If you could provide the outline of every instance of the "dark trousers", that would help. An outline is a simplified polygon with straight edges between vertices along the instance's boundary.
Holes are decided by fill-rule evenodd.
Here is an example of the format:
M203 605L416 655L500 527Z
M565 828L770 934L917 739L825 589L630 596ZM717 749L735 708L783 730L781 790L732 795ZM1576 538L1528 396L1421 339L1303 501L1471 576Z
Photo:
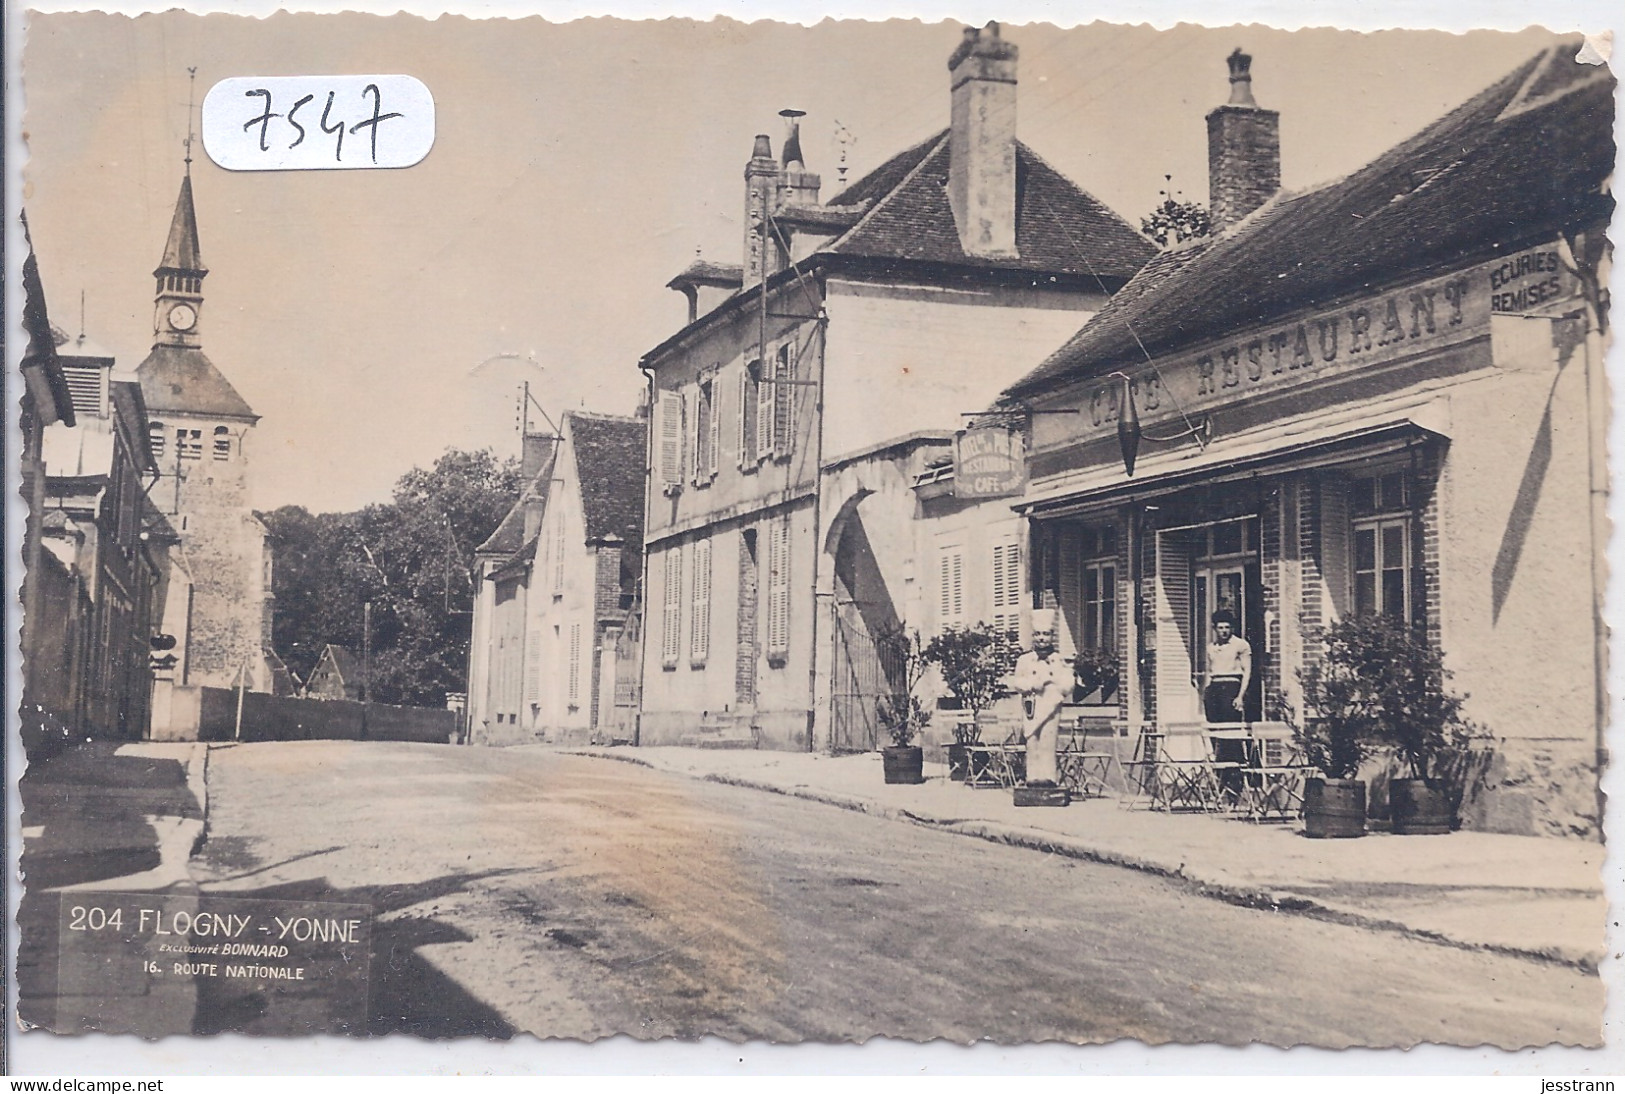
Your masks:
M1230 723L1244 721L1244 714L1233 705L1240 695L1241 683L1240 678L1221 678L1210 681L1204 693L1205 719L1210 723ZM1241 740L1214 740L1214 760L1220 763L1241 763L1245 761L1245 744ZM1237 791L1240 785L1240 772L1232 769L1221 772L1221 784L1226 790Z

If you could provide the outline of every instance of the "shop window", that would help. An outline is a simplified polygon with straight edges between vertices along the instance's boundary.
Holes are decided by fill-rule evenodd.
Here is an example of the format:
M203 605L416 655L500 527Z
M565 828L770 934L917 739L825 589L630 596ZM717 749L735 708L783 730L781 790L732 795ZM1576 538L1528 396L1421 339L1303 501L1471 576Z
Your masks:
M1354 550L1353 581L1354 610L1356 615L1384 615L1410 621L1410 520L1406 516L1355 521L1353 529Z
M1081 572L1082 595L1082 648L1115 649L1116 589L1116 567L1114 562L1098 561L1084 564Z

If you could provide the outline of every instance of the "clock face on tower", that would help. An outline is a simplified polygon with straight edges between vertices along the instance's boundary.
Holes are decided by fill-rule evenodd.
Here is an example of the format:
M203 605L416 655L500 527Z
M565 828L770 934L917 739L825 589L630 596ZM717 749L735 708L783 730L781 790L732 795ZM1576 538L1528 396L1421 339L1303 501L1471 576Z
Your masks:
M192 306L180 302L171 308L167 317L169 325L177 331L190 331L197 321L197 312Z

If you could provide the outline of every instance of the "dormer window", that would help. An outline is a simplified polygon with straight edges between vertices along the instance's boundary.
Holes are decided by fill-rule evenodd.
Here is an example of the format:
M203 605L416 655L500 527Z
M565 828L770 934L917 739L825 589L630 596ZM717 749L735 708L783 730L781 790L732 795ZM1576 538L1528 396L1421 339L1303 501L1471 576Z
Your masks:
M218 461L223 461L229 459L231 452L231 439L228 427L222 425L214 428L213 445L213 458Z

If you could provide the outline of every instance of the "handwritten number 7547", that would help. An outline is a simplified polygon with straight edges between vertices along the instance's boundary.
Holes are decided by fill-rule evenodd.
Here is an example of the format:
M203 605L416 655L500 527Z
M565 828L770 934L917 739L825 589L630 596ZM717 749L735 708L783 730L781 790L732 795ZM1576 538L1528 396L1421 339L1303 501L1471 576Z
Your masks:
M371 115L349 126L348 131L352 135L369 128L371 162L377 164L378 129L383 122L403 117L400 112L383 112L381 92L376 84L367 84L363 90L363 97L370 93L372 100ZM263 96L263 111L243 124L245 133L256 125L260 128L258 143L260 151L269 151L268 139L271 120L285 116L272 110L273 96L268 89L256 89L243 92L246 97ZM319 123L322 132L335 136L335 160L342 162L342 148L346 127L343 118L330 125L336 94L329 90ZM299 134L287 147L291 149L304 142L307 133L306 128L295 119L298 111L314 99L314 95L306 95L298 99L286 115L286 120Z

